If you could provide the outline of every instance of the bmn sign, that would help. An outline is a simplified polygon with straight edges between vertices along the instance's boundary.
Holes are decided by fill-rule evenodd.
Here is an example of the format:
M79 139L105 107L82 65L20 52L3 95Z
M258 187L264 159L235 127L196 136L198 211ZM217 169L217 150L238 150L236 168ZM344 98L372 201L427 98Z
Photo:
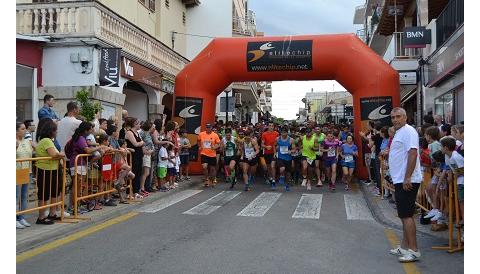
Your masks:
M404 47L407 48L425 48L426 44L430 44L431 42L431 30L424 27L406 27L403 33L403 39Z

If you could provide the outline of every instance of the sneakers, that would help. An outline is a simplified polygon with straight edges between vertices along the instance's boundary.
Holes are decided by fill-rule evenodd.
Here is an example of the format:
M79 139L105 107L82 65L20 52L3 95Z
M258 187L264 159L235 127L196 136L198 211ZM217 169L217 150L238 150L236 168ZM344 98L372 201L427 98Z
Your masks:
M312 190L310 182L308 182L307 185L307 191L311 191Z
M399 262L413 262L419 260L420 256L421 258L421 253L418 251L416 252L411 249L408 249L406 254L398 258Z
M290 186L289 188L288 184L285 185L285 190L286 192L290 191Z
M39 219L37 219L36 224L50 225L54 224L54 221L48 218L45 218L41 220Z
M301 186L304 187L305 187L307 183L307 179L305 177L302 181Z
M404 249L400 246L398 246L395 248L390 250L389 253L389 254L393 255L402 256L407 254L408 253L406 249Z
M272 191L276 190L276 185L274 181L271 183L271 190L274 190Z
M107 200L104 204L106 206L117 206L117 205L113 199L111 199Z
M442 212L438 211L431 219L431 221L437 221L443 216Z
M439 210L435 208L431 210L428 212L429 213L425 215L424 218L428 218L426 219L434 217L439 211Z
M20 221L16 221L16 229L23 229L26 227L20 223Z
M69 217L71 215L66 211L64 211L64 215L62 216L66 217ZM58 210L55 215L60 216L61 216L61 212Z
M22 219L20 221L16 221L18 222L16 223L21 222L19 223L25 227L29 227L32 225L25 220L26 219Z

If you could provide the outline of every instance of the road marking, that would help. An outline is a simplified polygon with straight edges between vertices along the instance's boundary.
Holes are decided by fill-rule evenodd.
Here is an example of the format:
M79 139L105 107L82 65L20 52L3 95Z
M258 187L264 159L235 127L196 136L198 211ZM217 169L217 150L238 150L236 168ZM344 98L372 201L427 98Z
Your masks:
M187 211L183 212L183 214L194 215L208 215L213 212L233 199L241 193L240 191L223 191L218 194L214 196L206 201L194 207Z
M362 195L344 194L344 198L346 214L348 220L369 220L373 221L374 220L372 215L367 205L365 200Z
M16 256L16 262L19 263L38 255L54 249L84 237L113 225L127 220L139 214L136 212L131 212L126 214L107 221L98 225L91 227L73 234L46 244L37 248L24 252Z
M321 194L302 194L302 195L294 213L291 218L317 219L319 219L321 210L322 200L323 195Z
M256 198L246 207L240 212L236 215L238 216L261 217L265 215L265 214L273 205L279 198L281 195L281 193L262 192L257 198Z
M177 203L197 194L203 191L204 190L185 190L183 191L166 197L160 200L149 205L143 207L136 211L140 212L149 213L153 213L157 212Z
M396 235L394 231L390 229L384 229L385 234L390 243L390 244L392 248L396 248L400 243L400 242ZM422 274L413 262L411 263L401 263L406 274Z

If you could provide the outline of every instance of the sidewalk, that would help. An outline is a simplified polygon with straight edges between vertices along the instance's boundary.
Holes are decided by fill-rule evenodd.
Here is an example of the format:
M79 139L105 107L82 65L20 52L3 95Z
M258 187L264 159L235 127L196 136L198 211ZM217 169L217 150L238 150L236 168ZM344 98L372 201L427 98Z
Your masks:
M370 208L376 220L383 224L397 229L402 230L402 224L400 218L398 218L397 211L395 208L395 204L389 203L388 199L382 199L382 197L377 197L373 194L374 184L368 186L358 181L359 187L363 193L368 205ZM431 225L424 225L420 224L420 215L416 214L414 217L416 224L417 233L430 236L441 239L446 245L448 242L448 229L444 231L431 231Z
M159 192L151 193L149 197L145 198L142 202L126 204L119 204L116 206L103 206L103 210L96 210L80 215L83 219L85 217L92 218L89 220L81 220L77 223L56 223L52 225L37 225L35 222L38 216L38 212L33 213L26 216L27 221L33 226L23 229L16 229L16 250L17 254L21 253L52 241L61 238L79 231L122 215L132 211L137 208L147 205L172 194L199 184L201 181L201 176L191 176L191 180L189 181L180 182L178 187L174 190L171 190L167 192Z

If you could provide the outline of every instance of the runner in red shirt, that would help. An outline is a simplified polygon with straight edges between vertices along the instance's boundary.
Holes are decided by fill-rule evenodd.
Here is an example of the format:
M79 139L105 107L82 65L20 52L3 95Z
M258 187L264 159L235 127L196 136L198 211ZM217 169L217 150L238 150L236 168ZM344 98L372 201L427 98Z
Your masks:
M267 169L269 177L270 184L273 185L275 184L275 160L274 156L276 149L276 140L279 135L278 131L274 131L274 122L269 122L268 126L268 130L263 133L261 138L262 140L263 155L267 165Z

